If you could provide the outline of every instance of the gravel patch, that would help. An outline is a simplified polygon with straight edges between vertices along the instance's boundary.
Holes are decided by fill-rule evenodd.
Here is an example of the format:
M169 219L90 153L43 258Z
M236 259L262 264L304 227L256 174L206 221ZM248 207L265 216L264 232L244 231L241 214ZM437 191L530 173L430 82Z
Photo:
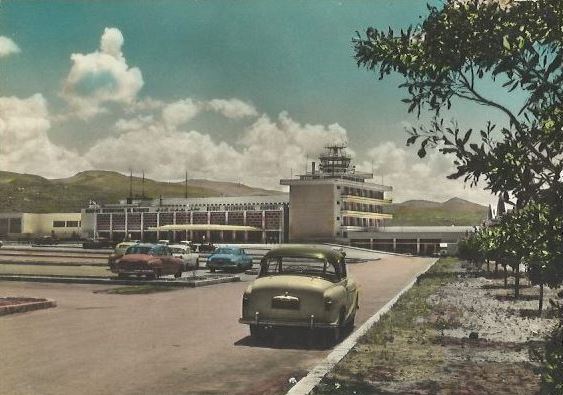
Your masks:
M460 327L443 329L444 336L459 338L468 338L471 332L476 332L480 338L492 341L523 343L529 341L541 341L557 323L557 318L522 317L514 312L520 310L537 310L538 300L521 300L499 301L497 296L504 296L512 294L514 290L494 289L494 285L499 283L499 280L492 280L482 277L476 278L465 278L442 287L438 292L427 299L430 304L437 306L446 306L462 313L456 317ZM523 295L537 295L539 290L535 287L522 290ZM545 302L556 294L555 290L545 289Z

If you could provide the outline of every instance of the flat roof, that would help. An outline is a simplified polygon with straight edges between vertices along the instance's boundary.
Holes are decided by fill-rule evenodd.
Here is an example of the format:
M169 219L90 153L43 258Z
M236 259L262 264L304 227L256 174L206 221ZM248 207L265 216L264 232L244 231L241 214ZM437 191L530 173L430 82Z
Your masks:
M174 225L171 224L154 227L149 227L148 230L151 231L217 231L262 231L262 229L250 226L227 225L213 224L178 224Z

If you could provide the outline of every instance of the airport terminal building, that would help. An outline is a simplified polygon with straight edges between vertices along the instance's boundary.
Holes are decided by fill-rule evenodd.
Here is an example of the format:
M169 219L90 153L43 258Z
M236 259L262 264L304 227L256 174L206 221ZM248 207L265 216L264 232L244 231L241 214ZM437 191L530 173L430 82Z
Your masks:
M455 253L457 242L474 229L469 226L437 227L389 227L387 221L393 217L382 209L391 202L392 187L370 182L373 174L356 171L343 145L329 145L320 156L318 162L312 162L305 173L289 179L281 179L279 184L289 186L289 194L265 196L190 198L125 199L118 203L102 205L92 204L82 211L80 220L83 237L104 237L117 241L128 239L150 241L165 239L176 241L189 240L196 242L235 243L258 243L321 242L338 243L378 250L426 255L442 252Z
M105 237L116 241L127 239L150 241L165 239L177 241L184 240L232 243L283 243L288 241L287 227L289 199L286 194L269 196L189 198L127 199L117 204L110 204L101 206L94 204L82 211L82 232L84 237Z

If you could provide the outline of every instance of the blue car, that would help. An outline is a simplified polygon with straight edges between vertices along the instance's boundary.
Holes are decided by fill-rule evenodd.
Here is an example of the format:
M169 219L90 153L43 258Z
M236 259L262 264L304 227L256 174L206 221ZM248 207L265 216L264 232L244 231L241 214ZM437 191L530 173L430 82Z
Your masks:
M245 250L239 247L219 247L207 258L207 266L211 272L215 272L216 270L231 271L239 270L240 271L252 268L252 257L245 252Z

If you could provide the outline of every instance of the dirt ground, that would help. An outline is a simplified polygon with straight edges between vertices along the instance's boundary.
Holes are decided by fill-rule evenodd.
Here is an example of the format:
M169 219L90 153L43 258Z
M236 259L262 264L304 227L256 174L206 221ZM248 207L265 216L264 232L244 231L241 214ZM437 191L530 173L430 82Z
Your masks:
M557 323L548 310L540 317L534 312L537 307L538 289L524 285L520 300L512 300L513 289L502 289L502 278L487 278L468 273L455 261L440 261L421 282L405 295L391 311L358 344L325 379L315 394L452 394L476 395L485 394L534 394L539 393L541 360L544 337ZM555 290L547 290L546 299L555 294Z
M272 344L258 344L249 338L247 327L238 323L242 294L249 282L243 281L192 289L181 289L169 292L132 295L120 295L97 292L108 286L0 282L0 296L21 296L51 298L57 301L57 308L8 316L0 318L0 356L0 393L13 394L225 394L282 394L288 389L288 378L300 378L331 351L320 349L310 349L297 338L276 338ZM360 284L361 307L357 317L358 326L388 301L419 272L430 264L433 260L387 255L382 260L350 265L349 272Z

